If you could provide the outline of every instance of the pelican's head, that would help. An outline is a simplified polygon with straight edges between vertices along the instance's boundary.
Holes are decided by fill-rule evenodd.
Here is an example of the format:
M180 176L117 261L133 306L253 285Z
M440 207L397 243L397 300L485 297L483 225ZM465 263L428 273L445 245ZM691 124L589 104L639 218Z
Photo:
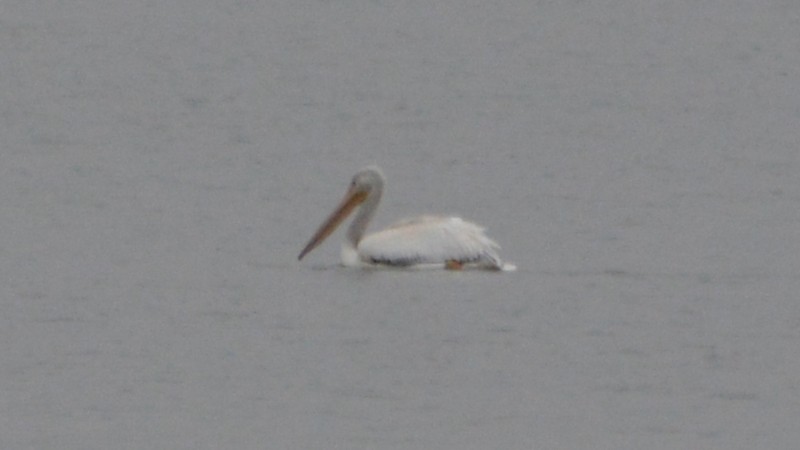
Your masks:
M303 258L308 253L324 241L353 210L367 200L371 195L379 197L381 193L384 182L384 177L380 169L376 166L370 166L361 170L353 176L347 192L338 206L320 226L299 255L298 260ZM362 224L365 228L366 223Z
M356 190L365 192L368 196L374 188L382 188L385 181L383 174L377 166L369 166L361 170L353 176L350 185L350 190L356 189Z

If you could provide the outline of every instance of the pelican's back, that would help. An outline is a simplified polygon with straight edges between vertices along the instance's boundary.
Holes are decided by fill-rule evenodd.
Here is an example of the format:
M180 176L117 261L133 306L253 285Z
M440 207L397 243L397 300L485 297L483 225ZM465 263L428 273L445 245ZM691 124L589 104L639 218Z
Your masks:
M414 219L402 221L382 231L368 235L359 242L357 250L361 260L368 263L407 266L418 264L442 264L454 262L502 270L504 266L497 252L499 245L486 236L482 227L455 217L422 216Z

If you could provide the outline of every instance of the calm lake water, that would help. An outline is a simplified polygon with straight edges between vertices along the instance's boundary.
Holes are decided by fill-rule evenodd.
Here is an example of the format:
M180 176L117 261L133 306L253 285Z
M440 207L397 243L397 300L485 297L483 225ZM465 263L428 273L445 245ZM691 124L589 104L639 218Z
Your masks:
M800 189L798 60L800 3L715 0L699 3L492 1L445 2L181 1L159 3L30 1L6 4L0 22L0 191L2 298L0 302L0 447L11 449L530 449L792 449L800 439ZM389 182L374 228L420 213L455 213L487 227L516 273L363 271L338 266L340 232L298 264L298 251L344 192L352 174L367 164L380 164Z

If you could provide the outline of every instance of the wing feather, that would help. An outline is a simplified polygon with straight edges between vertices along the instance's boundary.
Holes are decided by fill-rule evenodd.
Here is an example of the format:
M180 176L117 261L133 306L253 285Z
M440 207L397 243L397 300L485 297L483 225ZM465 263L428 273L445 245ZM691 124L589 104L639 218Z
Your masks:
M361 259L367 263L406 266L417 264L443 263L450 261L502 268L503 264L497 253L499 246L484 234L484 228L456 217L423 216L413 219L399 222L384 230L367 236L358 244L358 252Z

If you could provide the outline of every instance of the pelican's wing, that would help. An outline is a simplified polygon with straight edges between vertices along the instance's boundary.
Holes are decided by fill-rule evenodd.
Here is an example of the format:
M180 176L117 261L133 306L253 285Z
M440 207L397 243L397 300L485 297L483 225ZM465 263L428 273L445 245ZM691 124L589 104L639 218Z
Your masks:
M361 259L367 263L406 266L420 264L442 264L449 261L490 267L501 269L503 264L497 253L498 245L484 234L484 228L456 217L423 216L415 219L400 222L385 230L366 236L358 245L358 252Z

